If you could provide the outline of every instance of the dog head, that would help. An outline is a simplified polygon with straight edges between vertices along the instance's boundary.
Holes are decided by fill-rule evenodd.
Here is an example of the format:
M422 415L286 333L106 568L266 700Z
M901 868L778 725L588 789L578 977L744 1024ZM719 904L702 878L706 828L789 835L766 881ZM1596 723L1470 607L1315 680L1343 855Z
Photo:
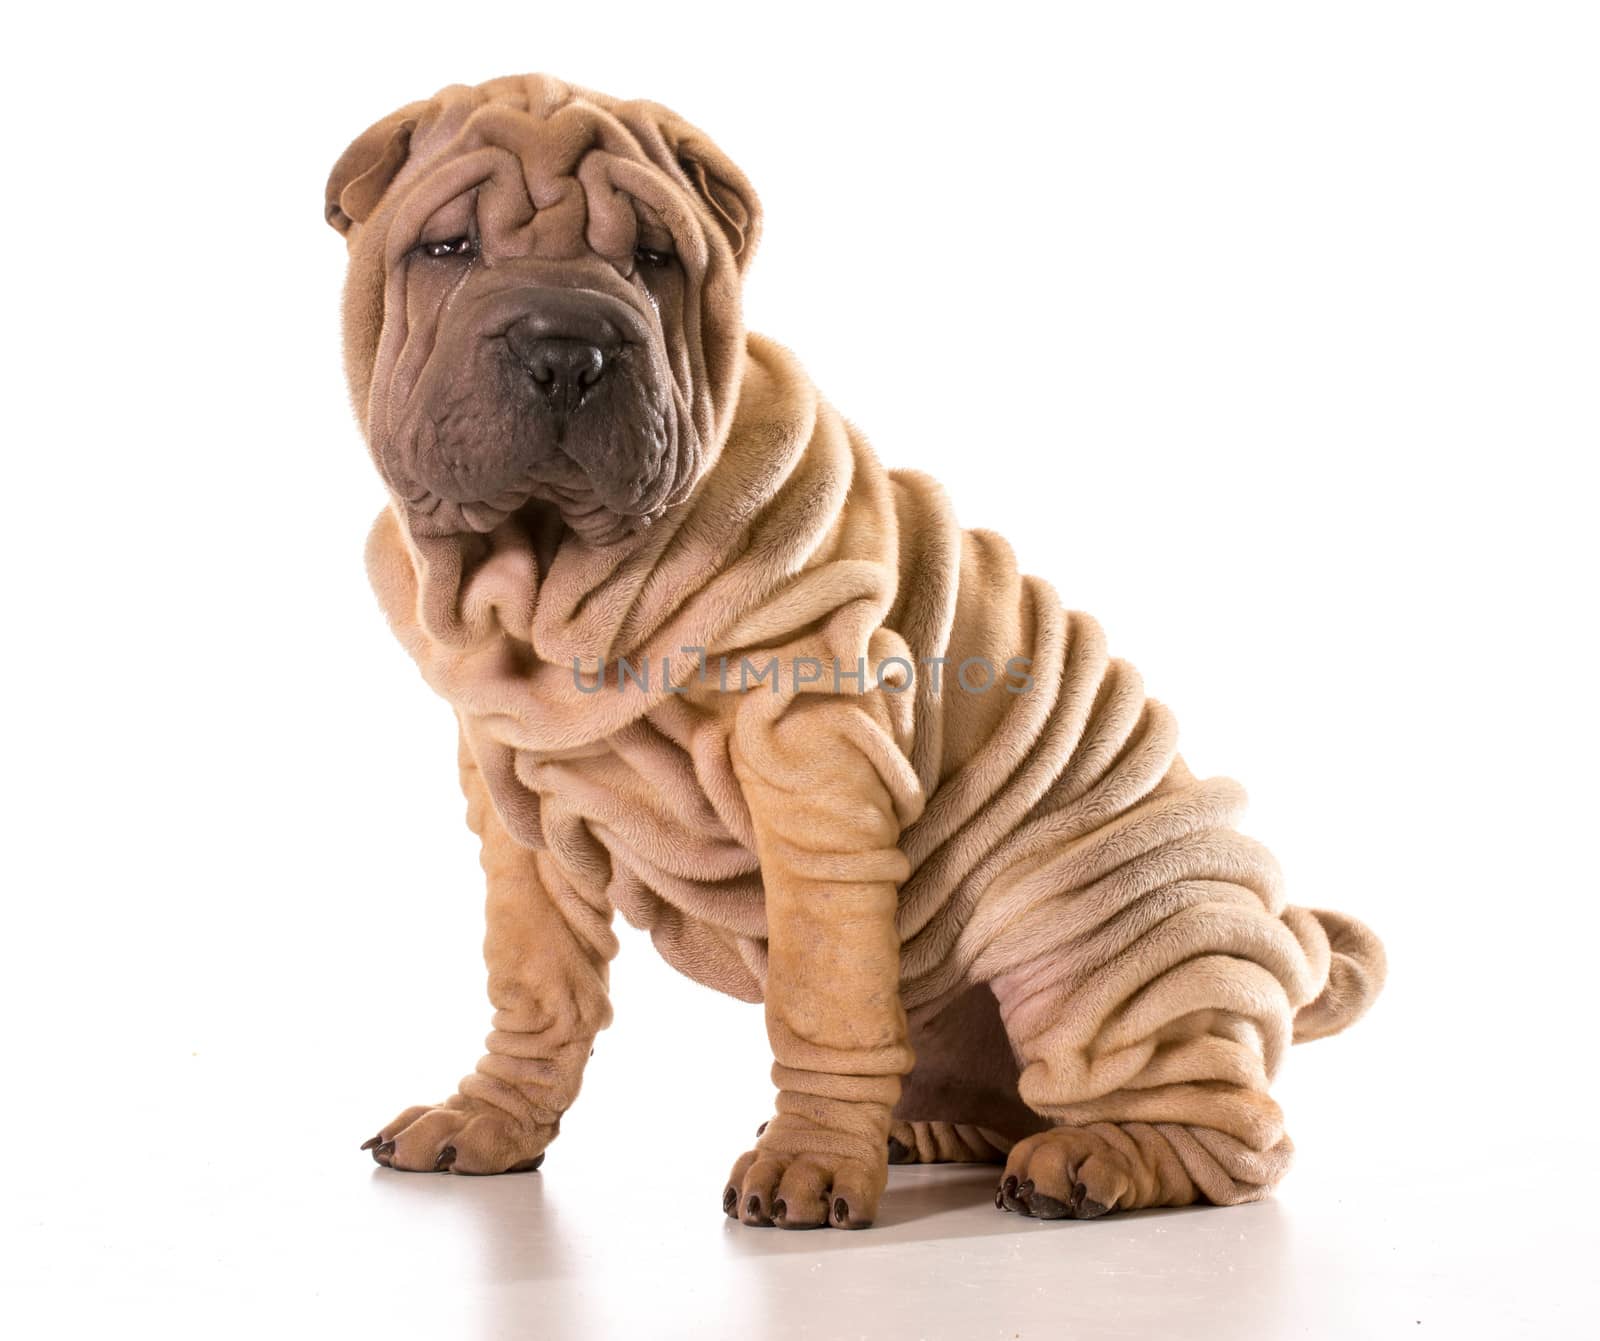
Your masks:
M489 532L523 509L552 510L587 543L610 544L637 532L686 497L711 464L733 413L744 352L739 287L760 230L760 206L743 175L707 138L659 104L616 101L540 75L451 88L390 115L360 135L337 161L326 184L326 217L348 240L350 263L344 302L345 371L374 459L414 535Z

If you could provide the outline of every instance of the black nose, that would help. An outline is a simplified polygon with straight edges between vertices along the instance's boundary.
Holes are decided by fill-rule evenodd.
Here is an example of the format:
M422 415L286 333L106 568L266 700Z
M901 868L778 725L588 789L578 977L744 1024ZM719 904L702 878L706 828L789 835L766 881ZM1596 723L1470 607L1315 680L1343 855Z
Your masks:
M517 354L534 385L554 407L569 410L577 408L585 395L603 376L608 364L606 356L600 348L581 339L550 337L521 342Z

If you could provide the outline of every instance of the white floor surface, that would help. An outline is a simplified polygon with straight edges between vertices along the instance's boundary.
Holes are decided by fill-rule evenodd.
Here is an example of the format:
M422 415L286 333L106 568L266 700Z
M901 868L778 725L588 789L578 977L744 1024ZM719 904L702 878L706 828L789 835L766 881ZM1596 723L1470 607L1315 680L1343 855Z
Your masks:
M1300 1164L1274 1199L1251 1207L1147 1212L1086 1223L1026 1221L993 1208L991 1167L895 1168L878 1224L866 1232L747 1230L719 1214L720 1180L749 1122L721 1107L710 1126L669 1110L618 1146L611 1096L584 1096L540 1173L485 1179L379 1171L356 1148L363 1129L343 1130L352 1094L335 1089L329 1101L248 1108L251 1084L196 1057L169 1085L184 1122L131 1103L123 1123L65 1142L92 1155L58 1164L47 1124L36 1128L6 1197L18 1234L0 1264L12 1337L131 1335L178 1337L716 1338L1387 1337L1593 1336L1586 1278L1592 1266L1591 1215L1541 1157L1558 1153L1548 1144L1518 1155L1519 1129L1479 1141L1465 1124L1443 1129L1415 1150L1382 1156L1381 1116L1343 1117L1336 1128L1302 1123ZM1334 1072L1362 1070L1354 1045L1328 1057Z

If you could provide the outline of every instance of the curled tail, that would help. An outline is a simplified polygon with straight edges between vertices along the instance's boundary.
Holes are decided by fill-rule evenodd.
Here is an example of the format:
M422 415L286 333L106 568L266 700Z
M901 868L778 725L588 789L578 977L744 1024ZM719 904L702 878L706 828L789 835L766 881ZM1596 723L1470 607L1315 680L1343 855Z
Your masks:
M1341 913L1290 906L1282 915L1305 949L1313 965L1325 973L1325 983L1317 997L1299 1009L1294 1017L1293 1042L1299 1043L1335 1034L1352 1024L1368 1010L1383 986L1387 969L1386 954L1377 936L1360 921Z

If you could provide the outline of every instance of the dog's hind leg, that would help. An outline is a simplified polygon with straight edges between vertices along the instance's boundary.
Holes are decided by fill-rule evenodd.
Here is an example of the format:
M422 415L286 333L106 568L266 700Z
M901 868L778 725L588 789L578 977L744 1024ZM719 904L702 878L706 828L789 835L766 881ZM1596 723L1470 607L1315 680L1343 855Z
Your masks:
M995 996L986 984L978 984L951 1000L908 1013L909 1039L917 1061L905 1080L889 1133L890 1163L979 1162L1000 1163L1018 1139L1049 1125L1023 1103L1018 1093L1019 1065L1008 1040Z
M1278 1105L1267 1093L1268 1082L1292 1037L1296 1009L1315 998L1328 973L1329 951L1313 919L1293 909L1273 916L1254 889L1214 877L1257 856L1246 839L1216 831L1188 842L1183 864L1213 875L1145 888L1117 913L994 981L1009 1038L1024 1066L1018 1085L1023 1102L1053 1125L1012 1147L996 1204L1043 1218L1087 1218L1115 1209L1252 1201L1265 1195L1284 1175L1292 1150ZM1176 853L1170 848L1113 876L1126 893L1170 864ZM1071 898L1093 900L1104 890L1087 890Z
M1260 847L1228 827L1228 783L1193 783L1181 775L1101 840L1108 861L1091 883L1041 898L1012 898L1005 971L991 979L1007 1034L1022 1065L1018 1092L1028 1107L1054 1125L1012 1147L996 1203L1043 1218L1090 1217L1112 1209L1251 1201L1266 1195L1285 1173L1293 1149L1267 1085L1295 1034L1310 1038L1339 1027L1369 1002L1382 978L1381 948L1359 923L1282 904L1275 863Z
M888 1146L890 1164L975 1163L1002 1164L1016 1141L993 1129L971 1125L932 1120L895 1120L891 1124Z
M969 981L989 982L1021 1073L1016 1085L1023 1104L1051 1125L1011 1148L996 1199L1004 1207L1043 1217L1090 1217L1112 1209L1251 1201L1267 1194L1287 1169L1292 1147L1268 1085L1290 1041L1334 1033L1366 1009L1384 980L1382 948L1354 919L1286 906L1277 865L1263 848L1233 828L1245 804L1242 789L1225 779L1197 780L1178 755L1176 722L1124 663L1107 660L1094 626L1071 615L1073 631L1050 731L1038 747L1065 761L1041 797L970 876L969 911L949 952Z
M1008 1033L1024 1064L1018 1087L1025 1103L1054 1126L1019 1141L1009 1152L996 1204L1042 1218L1088 1218L1113 1210L1207 1202L1233 1205L1265 1197L1287 1170L1293 1148L1267 1084L1288 1044L1334 1031L1363 1011L1383 980L1382 946L1355 920L1289 906L1273 917L1250 891L1219 880L1178 881L1146 896L1140 913L1124 912L1058 958L1025 966L994 983Z

